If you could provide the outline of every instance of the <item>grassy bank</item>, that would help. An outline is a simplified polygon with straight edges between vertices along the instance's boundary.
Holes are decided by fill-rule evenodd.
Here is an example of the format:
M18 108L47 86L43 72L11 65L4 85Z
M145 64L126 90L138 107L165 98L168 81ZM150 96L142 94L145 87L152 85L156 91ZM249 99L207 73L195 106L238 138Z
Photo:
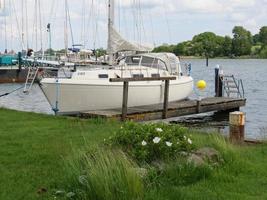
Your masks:
M84 150L104 143L104 139L121 129L120 123L97 120L83 120L71 118L49 116L38 114L20 112L0 109L0 199L6 200L21 199L54 199L55 192L61 190L77 187L68 176L75 170L66 171L66 160L74 160L73 155ZM211 136L199 133L189 132L195 149L206 146L212 147L219 151L224 161L217 167L196 167L184 165L182 161L174 159L166 161L166 167L159 173L151 168L147 178L135 182L139 189L133 191L127 183L136 180L136 175L129 168L135 160L124 160L124 153L106 154L109 156L101 158L102 153L94 154L85 160L93 173L95 179L90 179L91 186L100 183L98 176L99 171L103 170L107 174L111 174L104 168L100 168L105 162L112 166L119 161L123 174L112 167L113 178L105 180L110 181L114 180L114 187L116 187L116 177L120 178L121 188L126 188L135 195L137 191L143 191L143 195L136 195L142 199L237 199L267 199L266 187L267 183L267 145L251 146L240 147L231 145L218 136ZM128 177L127 181L123 182L125 173ZM105 188L109 186L98 185L98 188ZM96 154L98 159L92 159ZM140 181L144 181L142 186Z

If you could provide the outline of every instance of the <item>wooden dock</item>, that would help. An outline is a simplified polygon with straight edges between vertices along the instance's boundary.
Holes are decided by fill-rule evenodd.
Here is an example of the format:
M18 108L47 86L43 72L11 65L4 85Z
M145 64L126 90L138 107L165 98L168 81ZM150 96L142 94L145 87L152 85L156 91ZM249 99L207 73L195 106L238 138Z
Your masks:
M245 106L246 102L246 99L235 98L223 97L212 97L208 98L203 98L200 102L196 100L188 100L173 102L169 102L168 109L166 114L168 118L183 116L187 115L203 113L215 111L222 111L239 110L239 108ZM153 120L162 119L163 108L163 104L157 104L153 105L133 107L129 107L127 113L126 119L136 121L146 121ZM103 118L119 120L122 118L122 107L117 109L104 110L85 112L81 113L81 117L86 118Z

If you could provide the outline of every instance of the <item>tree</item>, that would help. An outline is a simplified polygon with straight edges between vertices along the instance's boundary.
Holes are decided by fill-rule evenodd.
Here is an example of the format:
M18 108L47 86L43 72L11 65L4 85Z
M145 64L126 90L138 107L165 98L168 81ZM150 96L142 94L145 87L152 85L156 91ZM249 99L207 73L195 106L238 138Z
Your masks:
M266 59L267 57L267 46L263 46L265 47L262 47L261 51L260 49L259 57L262 58Z
M193 51L195 55L204 56L208 58L211 57L221 56L223 54L222 51L222 45L224 41L224 38L215 34L211 32L205 32L195 36L194 37L192 41L193 43Z
M225 36L224 39L223 45L222 47L223 51L223 55L226 56L231 57L232 55L232 40L229 36Z
M187 41L180 43L176 45L173 49L173 53L178 56L188 56L192 55L191 51L192 47L192 42L190 41Z
M259 40L263 45L267 45L267 26L263 26L260 30L259 35Z
M253 41L253 45L258 45L260 42L260 35L258 34L256 34L252 37Z
M155 48L153 51L153 52L157 52L155 53L160 52L173 52L174 46L175 45L173 45L164 44L160 46Z
M235 26L232 32L234 37L232 42L233 48L232 46L232 51L235 56L249 55L251 54L252 42L252 37L250 32L245 29L241 26Z

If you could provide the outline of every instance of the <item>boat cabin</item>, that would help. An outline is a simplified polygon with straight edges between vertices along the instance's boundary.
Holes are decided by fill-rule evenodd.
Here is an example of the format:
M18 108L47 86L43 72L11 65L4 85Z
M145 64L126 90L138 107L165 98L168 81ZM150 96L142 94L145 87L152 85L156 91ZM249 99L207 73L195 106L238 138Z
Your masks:
M177 75L182 73L181 68L180 61L178 57L171 53L147 53L145 54L140 54L128 56L125 59L121 64L125 64L128 66L132 66L147 67L154 68L160 70L167 71L172 75Z

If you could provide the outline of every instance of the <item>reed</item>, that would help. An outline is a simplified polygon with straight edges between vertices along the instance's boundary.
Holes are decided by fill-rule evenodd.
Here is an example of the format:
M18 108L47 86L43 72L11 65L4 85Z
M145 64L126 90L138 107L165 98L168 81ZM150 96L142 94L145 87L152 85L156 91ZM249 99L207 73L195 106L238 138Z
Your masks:
M98 148L87 152L76 152L72 158L66 160L66 173L68 188L67 194L71 192L76 195L76 199L114 200L135 200L142 199L144 192L143 188L144 188L142 180L138 172L136 164L129 160L123 152L119 150L103 149Z

